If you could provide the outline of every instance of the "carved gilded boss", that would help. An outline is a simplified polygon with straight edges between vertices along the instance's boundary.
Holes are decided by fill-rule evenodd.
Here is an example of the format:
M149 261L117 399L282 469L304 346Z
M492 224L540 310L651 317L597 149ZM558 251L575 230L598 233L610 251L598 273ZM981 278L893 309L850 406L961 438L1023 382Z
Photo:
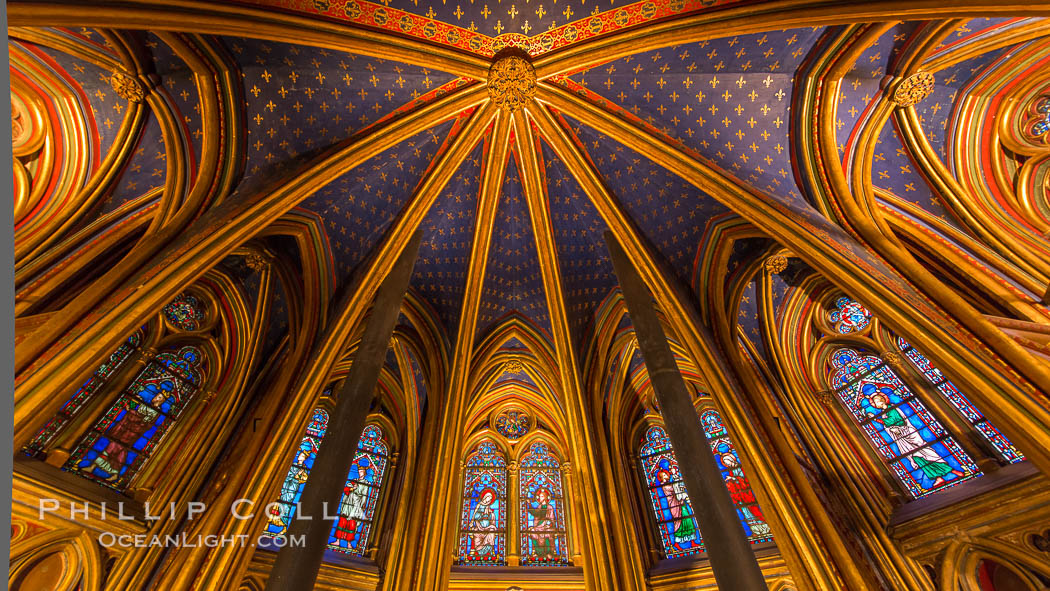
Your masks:
M516 55L512 55L499 59L494 62L489 71L488 86L489 95L498 108L514 111L520 108L536 94L536 74L532 65L525 59Z

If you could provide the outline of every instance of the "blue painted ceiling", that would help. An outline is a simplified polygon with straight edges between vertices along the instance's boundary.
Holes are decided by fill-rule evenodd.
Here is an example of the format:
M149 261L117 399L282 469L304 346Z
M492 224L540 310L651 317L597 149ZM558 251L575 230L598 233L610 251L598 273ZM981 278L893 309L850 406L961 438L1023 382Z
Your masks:
M289 162L297 156L335 143L350 136L417 97L452 80L454 76L434 70L332 50L260 40L224 38L223 42L241 71L248 145L245 175L249 177Z
M487 261L477 328L479 338L496 321L512 313L522 314L548 335L552 334L549 311L537 254L535 236L523 188L516 156L512 155L508 164L503 184Z
M573 73L564 84L582 86L692 149L729 174L778 199L803 216L816 219L794 179L790 131L797 70L827 31L819 26L728 37L640 53ZM438 70L308 46L240 38L209 38L225 50L238 72L245 132L244 186L301 163L303 158L351 136L422 95L454 80L455 76ZM565 120L636 228L683 286L690 286L705 230L710 219L730 213L723 204L625 146L566 116ZM300 204L322 219L335 264L336 284L343 283L370 253L406 203L452 126L444 121L341 175ZM541 162L572 340L585 348L598 306L617 286L604 245L605 222L566 166L548 145L541 144ZM435 312L450 342L457 333L475 227L480 178L485 165L485 145L480 143L454 174L425 217L423 242L410 287ZM481 336L507 315L519 314L550 337L551 318L537 254L535 232L522 189L518 162L512 157L502 184L484 280L479 322L470 330ZM406 0L394 0L389 6L492 34L499 30L548 29L596 8L583 0L541 6L536 2L452 2L419 6ZM836 139L844 144L917 23L903 22L890 30L865 51L842 87ZM200 154L198 90L185 64L157 36L141 36L169 101L182 119L195 154ZM881 135L872 172L874 184L941 216L946 215L902 150L891 124ZM107 211L164 183L165 152L156 117L151 116L133 156L105 206ZM946 154L944 130L960 89L996 56L990 54L939 72L934 94L918 108L935 149ZM91 66L55 56L84 86L105 140L119 116L113 93ZM1000 22L981 18L967 23L948 42L962 40ZM279 298L274 317L288 322Z
M797 196L801 193L791 177L789 122L795 70L825 30L819 27L743 35L666 48L626 57L573 75L572 80L615 103L701 154L734 176L772 194Z

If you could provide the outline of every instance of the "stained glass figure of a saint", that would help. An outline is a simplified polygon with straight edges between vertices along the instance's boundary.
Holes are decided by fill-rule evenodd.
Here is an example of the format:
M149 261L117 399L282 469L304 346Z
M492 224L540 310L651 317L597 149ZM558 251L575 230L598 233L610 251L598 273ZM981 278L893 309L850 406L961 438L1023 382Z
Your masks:
M329 547L338 551L360 555L366 551L380 490L387 465L389 453L382 429L378 425L370 424L363 430L353 462L341 498L338 519L329 537Z
M63 468L115 489L123 491L198 390L203 380L204 358L200 350L192 346L185 346L175 351L160 353L147 365L107 412L79 442Z
M704 431L714 454L723 479L733 501L737 508L737 512L746 534L753 544L772 540L771 531L758 504L753 490L741 466L740 459L729 438L720 416L716 410L705 410L700 417Z
M461 509L461 530L458 563L469 565L506 565L506 504L507 482L506 459L493 441L483 441L469 454L465 463L464 486Z
M886 364L872 355L861 355L851 348L840 348L831 355L831 386L882 457L912 496L918 498L977 476L980 472L972 460Z
M661 426L651 426L646 432L639 453L642 470L646 481L665 555L669 558L689 555L703 551L702 540L694 518L691 503L682 480L679 466L668 437Z
M348 475L340 502L338 516L330 532L328 547L341 552L359 555L365 554L389 455L389 449L382 430L378 425L370 424L364 428L358 444L358 449ZM296 505L300 500L318 451L327 429L329 416L324 409L315 409L280 491L278 500L268 506L268 521L264 533L273 537L280 537L285 535L294 516Z
M559 461L551 452L547 444L542 441L534 441L520 460L520 483L519 487L521 536L521 561L523 565L563 565L568 563L565 516L565 502Z
M326 431L329 419L328 413L322 409L315 409L307 426L306 432L297 449L291 466L282 485L277 501L268 505L268 521L264 533L273 537L280 537L286 534L295 510L295 506L299 502L322 439Z

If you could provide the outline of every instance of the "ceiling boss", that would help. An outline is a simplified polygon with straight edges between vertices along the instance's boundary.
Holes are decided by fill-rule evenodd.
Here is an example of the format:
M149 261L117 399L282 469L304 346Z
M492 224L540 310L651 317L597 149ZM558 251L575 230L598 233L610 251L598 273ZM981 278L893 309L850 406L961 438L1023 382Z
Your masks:
M498 107L512 112L518 109L536 95L536 75L533 66L524 58L519 55L508 55L496 59L490 69L487 84L490 97Z

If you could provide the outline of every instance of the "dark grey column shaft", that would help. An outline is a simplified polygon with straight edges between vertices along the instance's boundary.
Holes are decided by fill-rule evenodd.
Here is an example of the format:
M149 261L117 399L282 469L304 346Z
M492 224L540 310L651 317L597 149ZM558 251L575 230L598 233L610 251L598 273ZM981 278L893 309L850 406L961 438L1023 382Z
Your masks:
M678 368L653 305L651 294L612 233L607 231L605 238L644 360L681 472L719 589L735 591L765 591L767 587L708 442L703 432L687 386Z
M293 519L288 529L287 538L305 536L305 545L297 547L287 545L279 551L266 586L266 591L298 591L313 589L334 522L323 518L326 513L332 517L338 514L339 503L356 448L374 397L374 393L404 296L407 291L423 233L417 229L378 291L359 346L353 359L348 376L337 392L336 403L301 497L301 514L313 519Z

